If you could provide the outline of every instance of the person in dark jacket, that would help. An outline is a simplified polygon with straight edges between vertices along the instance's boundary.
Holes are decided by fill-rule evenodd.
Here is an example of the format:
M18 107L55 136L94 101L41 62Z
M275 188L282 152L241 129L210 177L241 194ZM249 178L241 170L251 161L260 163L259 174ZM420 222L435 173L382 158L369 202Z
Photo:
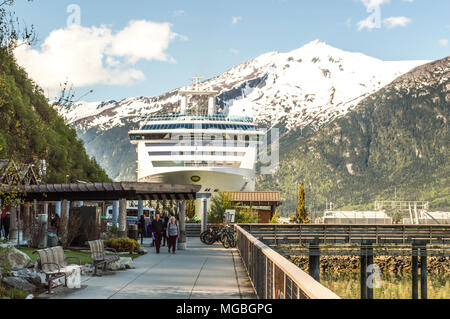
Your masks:
M155 238L155 245L157 254L161 253L160 252L160 248L161 244L162 234L164 227L163 222L160 218L160 214L156 214L156 217L154 221L153 219L152 226L152 231Z
M141 246L143 243L143 241L146 234L146 225L145 216L143 215L141 215L139 220L138 223L138 233L140 237L141 235Z
M10 220L10 213L11 212L7 211L4 220L2 222L5 234L5 238L8 239L9 239Z

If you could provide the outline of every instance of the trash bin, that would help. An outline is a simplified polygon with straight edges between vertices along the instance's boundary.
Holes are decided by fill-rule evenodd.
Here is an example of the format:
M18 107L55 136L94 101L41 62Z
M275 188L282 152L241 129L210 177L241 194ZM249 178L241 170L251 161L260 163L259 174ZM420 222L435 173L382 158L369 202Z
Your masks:
M134 225L129 225L128 236L130 238L136 240L138 240L138 227L135 223Z

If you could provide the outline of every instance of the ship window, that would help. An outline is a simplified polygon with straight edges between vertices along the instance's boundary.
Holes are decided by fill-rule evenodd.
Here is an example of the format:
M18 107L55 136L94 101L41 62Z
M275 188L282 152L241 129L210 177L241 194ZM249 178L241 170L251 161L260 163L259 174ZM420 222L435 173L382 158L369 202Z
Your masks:
M249 144L250 137L249 136L245 136L245 147L249 147L249 146L250 142Z
M172 152L149 152L149 156L171 156L172 154Z

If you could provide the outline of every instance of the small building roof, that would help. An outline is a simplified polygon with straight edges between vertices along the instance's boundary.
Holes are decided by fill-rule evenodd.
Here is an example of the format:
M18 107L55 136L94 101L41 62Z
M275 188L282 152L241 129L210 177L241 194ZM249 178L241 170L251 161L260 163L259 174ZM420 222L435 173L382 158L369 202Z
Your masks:
M280 192L274 191L262 191L246 192L226 191L225 193L230 196L230 200L234 203L240 203L244 205L257 206L279 206L282 204L280 196Z
M65 184L50 184L40 185L18 186L13 187L6 185L0 186L0 197L5 193L18 191L22 198L26 201L36 200L43 201L47 201L74 200L78 201L97 200L116 200L120 199L135 200L192 200L196 199L196 193L200 191L202 185L178 185L150 183L122 182L117 183L87 183Z

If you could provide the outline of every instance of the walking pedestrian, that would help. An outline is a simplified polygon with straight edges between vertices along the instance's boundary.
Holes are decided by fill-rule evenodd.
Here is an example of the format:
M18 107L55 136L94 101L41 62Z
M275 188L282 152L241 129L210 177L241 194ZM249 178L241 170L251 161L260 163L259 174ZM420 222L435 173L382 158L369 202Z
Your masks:
M138 228L139 236L141 236L141 246L143 243L143 241L146 234L145 232L146 230L146 225L145 216L141 214L140 219L138 222Z
M5 235L5 239L9 240L9 236L10 222L10 214L12 214L8 211L7 211L4 219L2 223L4 228Z
M152 226L152 231L155 239L154 240L155 245L156 249L156 253L159 254L160 252L161 241L162 237L163 227L163 222L160 218L160 214L156 214L156 217L154 221L153 219Z
M170 253L172 247L173 254L175 254L176 250L177 238L179 237L180 233L179 225L174 216L172 216L168 225L167 226L166 234L168 238L168 252Z

